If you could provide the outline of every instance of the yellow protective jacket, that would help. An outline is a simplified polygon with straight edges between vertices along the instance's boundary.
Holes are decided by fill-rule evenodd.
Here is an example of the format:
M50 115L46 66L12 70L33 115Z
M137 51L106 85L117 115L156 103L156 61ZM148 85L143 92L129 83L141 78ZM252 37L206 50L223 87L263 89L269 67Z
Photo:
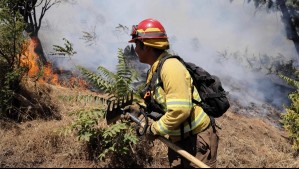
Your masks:
M163 135L169 135L169 138L175 142L181 139L181 124L184 123L184 132L185 137L189 134L192 129L192 134L196 134L204 130L209 126L210 122L209 116L205 113L201 107L191 102L193 97L196 100L200 101L200 97L196 89L192 84L192 79L188 71L185 67L180 61L175 58L170 58L165 61L162 67L160 76L163 83L163 88L159 85L151 92L155 100L163 107L165 114L157 121L152 123L151 129L154 134ZM151 67L148 73L147 83L150 83L153 74L157 68L160 59L169 54L166 52L164 52ZM191 115L191 129L187 119ZM154 83L159 83L158 80Z

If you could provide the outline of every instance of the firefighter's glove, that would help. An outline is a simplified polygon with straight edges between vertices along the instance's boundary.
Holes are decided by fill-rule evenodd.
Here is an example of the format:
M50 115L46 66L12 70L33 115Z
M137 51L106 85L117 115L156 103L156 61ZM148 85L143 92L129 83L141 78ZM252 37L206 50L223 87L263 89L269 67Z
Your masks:
M154 132L155 130L153 127L152 123L150 126L149 124L146 134L146 138L149 142L153 142L158 136L159 135L155 134L157 132Z
M133 105L129 105L125 107L124 106L123 112L124 110L124 114L121 115L121 119L126 120L130 120L130 117L128 113L129 113L134 116L137 117L138 117L140 112L143 111L138 104L131 104Z

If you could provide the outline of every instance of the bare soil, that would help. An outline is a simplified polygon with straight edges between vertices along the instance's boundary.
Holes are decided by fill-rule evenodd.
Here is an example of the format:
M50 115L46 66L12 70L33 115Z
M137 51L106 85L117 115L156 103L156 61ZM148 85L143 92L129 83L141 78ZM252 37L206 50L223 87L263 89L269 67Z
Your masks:
M0 167L3 168L30 168L78 168L101 168L108 167L113 168L117 167L126 168L126 167L157 168L167 167L166 156L167 147L157 139L154 143L154 146L145 145L142 141L133 154L123 161L112 158L105 161L98 161L90 159L86 146L83 142L77 141L74 134L64 135L60 135L59 130L71 124L73 119L68 113L81 108L95 106L85 102L75 101L66 101L58 98L62 95L95 94L91 92L74 88L72 89L48 85L47 87L53 103L55 103L59 111L60 119L36 119L20 123L8 120L0 120ZM299 168L299 158L291 148L286 132L278 125L273 124L269 119L255 116L247 115L239 109L233 108L223 116L217 119L217 124L222 128L219 132L220 136L220 142L218 156L218 167L225 168ZM103 120L101 125L105 125Z

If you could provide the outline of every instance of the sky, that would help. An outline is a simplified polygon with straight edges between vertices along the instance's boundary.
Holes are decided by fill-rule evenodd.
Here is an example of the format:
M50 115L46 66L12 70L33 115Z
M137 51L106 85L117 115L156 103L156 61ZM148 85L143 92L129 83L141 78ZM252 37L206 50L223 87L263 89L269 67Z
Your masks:
M293 43L286 38L280 12L268 12L264 10L255 10L254 5L242 0L236 0L231 3L229 0L146 0L77 0L76 3L64 3L52 7L45 15L39 35L48 58L53 59L49 54L53 51L53 45L64 45L62 38L68 39L73 45L74 49L77 53L69 59L55 59L63 68L70 68L75 65L80 65L94 70L99 66L104 66L112 70L116 69L118 49L124 49L129 43L131 26L137 24L144 19L151 18L159 20L163 25L169 38L171 52L178 54L186 60L194 62L210 72L218 76L223 80L223 84L232 96L239 99L242 104L247 105L251 103L262 104L266 101L279 105L287 102L285 93L279 89L275 83L282 82L272 77L266 76L262 73L253 72L248 69L248 59L255 63L258 57L265 64L269 61L293 60L298 64L298 58ZM96 37L92 44L88 45L82 38L84 32L94 32ZM124 29L120 29L118 25L122 25Z

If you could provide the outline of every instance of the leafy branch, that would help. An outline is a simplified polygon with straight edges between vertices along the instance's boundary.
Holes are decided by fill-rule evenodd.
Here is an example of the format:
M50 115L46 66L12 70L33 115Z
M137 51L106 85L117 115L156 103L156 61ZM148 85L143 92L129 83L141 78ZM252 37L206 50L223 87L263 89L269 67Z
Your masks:
M65 38L63 38L64 42L65 40L64 47L57 45L53 45L53 50L56 52L49 54L51 55L55 55L72 56L76 54L78 52L74 51L73 46L73 44Z
M87 45L88 46L92 46L90 45L96 44L97 35L95 31L96 27L95 25L92 31L93 32L88 32L84 31L82 32L83 34L82 38L79 38L83 40L84 40Z

